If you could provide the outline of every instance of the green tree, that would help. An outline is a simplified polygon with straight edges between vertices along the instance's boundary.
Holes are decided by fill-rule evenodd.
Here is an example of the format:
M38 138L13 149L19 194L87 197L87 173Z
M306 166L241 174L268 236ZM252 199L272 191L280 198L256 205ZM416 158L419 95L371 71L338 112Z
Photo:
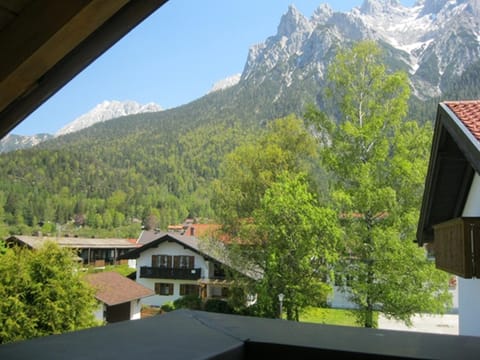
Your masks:
M93 289L83 282L74 258L74 253L49 242L37 251L16 247L6 250L4 254L0 256L0 315L0 343L4 343L41 336L66 332L94 326L96 323L92 314L97 305Z
M336 259L336 247L339 236L336 213L332 210L320 207L314 195L309 191L305 175L283 173L266 191L260 206L254 213L254 224L250 226L248 246L241 249L243 254L248 256L249 263L262 270L263 274L262 278L256 282L257 306L264 315L276 315L278 307L278 294L285 294L283 305L288 319L298 321L301 310L308 306L319 306L325 303L331 288L326 283Z
M360 42L350 49L339 52L328 71L329 93L334 103L338 104L339 113L333 119L313 108L307 111L306 118L317 125L317 133L321 143L321 162L332 175L331 188L334 205L341 218L345 240L343 246L344 257L342 273L350 279L347 289L351 299L359 308L359 322L367 327L374 327L372 312L378 310L388 316L402 320L409 324L412 315L421 312L443 312L450 302L446 275L434 269L434 265L427 261L424 251L413 243L415 227L418 216L422 189L425 178L431 128L404 121L408 108L409 89L407 75L402 72L388 73L383 63L380 49L372 42Z
M238 147L227 156L221 167L221 177L215 184L215 191L213 205L217 215L223 224L226 224L230 231L235 232L241 221L252 216L254 210L260 207L260 202L267 188L284 172L307 172L317 155L315 141L305 128L302 120L292 115L269 123L264 133L255 140L246 143Z

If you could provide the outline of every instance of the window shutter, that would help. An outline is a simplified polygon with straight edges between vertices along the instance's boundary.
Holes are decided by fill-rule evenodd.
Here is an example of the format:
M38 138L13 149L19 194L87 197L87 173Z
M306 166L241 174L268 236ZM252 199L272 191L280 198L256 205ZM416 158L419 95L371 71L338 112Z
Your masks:
M155 283L154 286L155 292L156 294L160 294L161 292L161 283Z
M187 266L191 269L193 269L195 266L194 267L195 257L193 256L189 256L189 266Z
M184 284L180 284L180 294L181 296L185 295L185 286Z
M180 256L174 256L174 268L180 268Z
M157 255L152 255L152 267L159 267L159 259Z
M172 256L167 256L167 266L168 268L172 268ZM172 289L172 293L173 295L173 291Z
M169 295L173 295L174 293L174 285L175 284L171 283L169 285Z

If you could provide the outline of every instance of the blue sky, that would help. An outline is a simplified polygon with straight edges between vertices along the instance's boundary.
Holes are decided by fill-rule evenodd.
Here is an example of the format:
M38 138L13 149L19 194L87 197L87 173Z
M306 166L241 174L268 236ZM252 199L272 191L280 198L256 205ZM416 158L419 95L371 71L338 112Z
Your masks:
M362 0L321 1L315 0L170 0L76 77L13 130L13 134L30 135L41 133L54 133L66 124L85 113L104 100L134 100L141 103L154 102L165 108L172 108L192 101L204 95L215 82L233 74L242 72L250 46L263 41L268 37L274 35L281 17L292 3L308 18L320 4L326 2L337 11L348 11L361 4ZM403 5L412 6L415 0L402 0Z

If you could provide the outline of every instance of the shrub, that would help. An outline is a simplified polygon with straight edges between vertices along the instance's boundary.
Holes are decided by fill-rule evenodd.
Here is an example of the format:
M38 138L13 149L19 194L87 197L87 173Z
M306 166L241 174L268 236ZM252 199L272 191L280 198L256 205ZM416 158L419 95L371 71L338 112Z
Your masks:
M201 308L202 303L200 298L196 295L187 295L178 299L173 302L175 309L185 308L195 310L200 310Z
M205 311L209 312L224 313L229 314L233 313L233 310L226 301L217 299L210 299L206 301L204 308Z
M172 303L171 301L166 303L161 306L161 310L164 312L170 312L174 310L175 310L175 306L173 302Z

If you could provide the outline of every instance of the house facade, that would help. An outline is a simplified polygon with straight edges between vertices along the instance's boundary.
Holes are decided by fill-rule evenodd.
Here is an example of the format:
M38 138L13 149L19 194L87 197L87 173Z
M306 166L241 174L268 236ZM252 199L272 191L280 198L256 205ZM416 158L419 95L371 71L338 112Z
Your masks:
M480 135L480 101L456 101L441 103L438 108L431 153L417 232L417 241L419 245L426 246L435 259L436 267L457 276L459 325L459 335L480 336L480 309L477 304L480 297Z
M138 240L142 246L126 254L123 258L136 259L136 282L154 291L155 295L141 300L144 305L160 306L168 302L174 301L186 295L193 295L198 296L203 300L215 298L222 299L226 297L229 285L225 277L225 263L201 248L201 242L197 237L188 235L181 235L174 233L166 233L154 231L144 231Z

